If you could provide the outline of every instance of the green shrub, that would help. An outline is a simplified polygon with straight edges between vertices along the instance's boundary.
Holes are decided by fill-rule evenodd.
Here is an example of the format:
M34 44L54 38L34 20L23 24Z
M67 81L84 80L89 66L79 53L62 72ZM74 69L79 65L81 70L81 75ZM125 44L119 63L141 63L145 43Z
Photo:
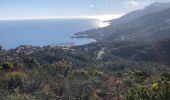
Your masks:
M130 89L126 95L126 100L170 100L170 83L168 82L161 82L159 83L155 82L149 87L141 87L139 86L135 88Z
M51 69L52 72L50 72L55 74L59 73L60 75L64 75L62 76L67 77L70 72L71 72L72 68L72 63L68 62L64 60L63 60L56 62L52 64Z
M2 64L2 69L5 71L11 71L13 68L13 64L9 62L6 62Z
M12 94L8 96L4 99L9 100L36 100L34 96L28 95L22 95Z
M163 72L165 73L161 74L161 79L163 80L170 81L170 72Z
M0 65L0 71L4 70L3 69L2 65L1 67Z
M4 82L7 89L9 90L13 90L17 88L22 87L25 79L26 79L26 74L23 72L17 72L13 71L15 72L9 72L5 73L5 75L3 79Z

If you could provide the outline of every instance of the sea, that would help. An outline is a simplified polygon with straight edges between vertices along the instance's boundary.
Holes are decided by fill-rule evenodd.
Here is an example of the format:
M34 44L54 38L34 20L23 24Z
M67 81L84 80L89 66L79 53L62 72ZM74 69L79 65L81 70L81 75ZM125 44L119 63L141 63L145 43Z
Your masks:
M30 20L1 20L0 23L0 45L5 49L10 49L15 48L21 45L43 46L49 45L60 44L68 44L81 45L93 42L95 42L95 40L90 38L71 38L74 36L74 32L75 33L91 29L95 28L99 28L107 26L108 24L107 22L103 22L99 20L95 19L32 19L34 20L28 19Z

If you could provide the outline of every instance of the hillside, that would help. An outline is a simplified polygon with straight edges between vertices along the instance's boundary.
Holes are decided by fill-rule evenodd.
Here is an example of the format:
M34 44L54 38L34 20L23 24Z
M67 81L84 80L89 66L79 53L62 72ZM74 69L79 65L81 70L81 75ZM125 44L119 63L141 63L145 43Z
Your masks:
M89 36L87 37L94 38L99 41L109 42L109 41L113 42L111 41L131 40L148 40L150 41L156 39L156 40L159 39L166 37L169 37L169 33L168 33L170 28L169 27L170 22L169 20L170 14L170 10L168 7L167 9L155 11L155 12L144 15L125 23L113 24L112 24L109 26L104 28L88 30L88 31L77 33L77 35L85 34ZM148 7L150 8L154 5L152 3L152 5ZM127 15L123 16L126 17L126 16ZM128 16L127 18L129 19Z
M118 24L127 23L133 20L137 19L142 16L152 13L164 10L170 7L170 3L164 3L156 2L152 4L148 6L147 6L144 8L139 10L133 11L131 12L126 14L126 15L119 18L118 19L110 20L111 24Z
M148 98L155 98L163 92L166 94L162 95L167 100L169 99L170 86L169 82L170 70L169 64L170 56L170 47L169 49L170 40L168 39L149 44L136 44L129 42L118 42L111 45L110 44L106 45L101 43L95 43L81 46L71 47L67 49L60 47L52 47L48 46L44 47L23 46L7 51L1 48L0 51L0 89L1 87L0 95L0 99L3 100L16 98L16 100L23 100L27 98L35 100L39 99L43 100L60 99L66 100L75 98L78 99L88 100L94 97L99 98L103 100L108 100L119 97L126 100L132 100L128 98L139 98L135 96L140 95L142 99L144 96L137 93L142 93L149 92ZM159 88L155 90L150 87L154 83L155 84L159 84ZM103 49L104 53L98 60L97 58L98 54ZM151 94L158 89L160 91L155 94ZM143 87L144 91L141 91L140 87ZM119 96L117 96L117 92L121 92ZM117 83L118 80L121 83ZM158 98L153 100L159 100ZM136 95L131 95L135 93ZM153 95L152 97L149 95Z

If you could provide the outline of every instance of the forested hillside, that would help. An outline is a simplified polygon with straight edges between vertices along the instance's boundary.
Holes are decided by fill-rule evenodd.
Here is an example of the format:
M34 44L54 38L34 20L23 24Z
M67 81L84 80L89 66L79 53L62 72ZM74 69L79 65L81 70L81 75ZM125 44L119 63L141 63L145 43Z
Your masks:
M51 47L49 46L45 47L23 46L13 49L7 51L1 48L0 56L0 74L0 88L1 100L26 100L24 99L33 100L38 100L36 99L47 100L45 99L54 100L58 99L65 100L71 99L92 100L96 100L100 99L105 100L117 100L117 98L129 100L135 100L139 98L150 100L169 100L170 85L169 80L170 82L169 55L170 55L169 40L166 40L157 42L157 43L142 45L136 45L127 42L125 43L115 43L111 45L106 46L101 43L95 43L82 46L71 47L66 49L63 47ZM97 58L98 54L103 47L104 52L98 60Z

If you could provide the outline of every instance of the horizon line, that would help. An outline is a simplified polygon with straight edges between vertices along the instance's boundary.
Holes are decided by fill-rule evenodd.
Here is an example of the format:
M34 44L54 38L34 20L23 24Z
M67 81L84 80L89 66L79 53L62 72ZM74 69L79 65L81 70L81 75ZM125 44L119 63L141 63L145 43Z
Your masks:
M62 16L58 17L60 16L56 17L46 17L48 16L41 17L23 17L9 18L0 18L0 21L6 21L10 20L8 21L13 20L36 20L51 19L95 19L103 21L108 21L109 20L118 18L124 15L125 14L115 14L113 15L105 15L91 16Z

